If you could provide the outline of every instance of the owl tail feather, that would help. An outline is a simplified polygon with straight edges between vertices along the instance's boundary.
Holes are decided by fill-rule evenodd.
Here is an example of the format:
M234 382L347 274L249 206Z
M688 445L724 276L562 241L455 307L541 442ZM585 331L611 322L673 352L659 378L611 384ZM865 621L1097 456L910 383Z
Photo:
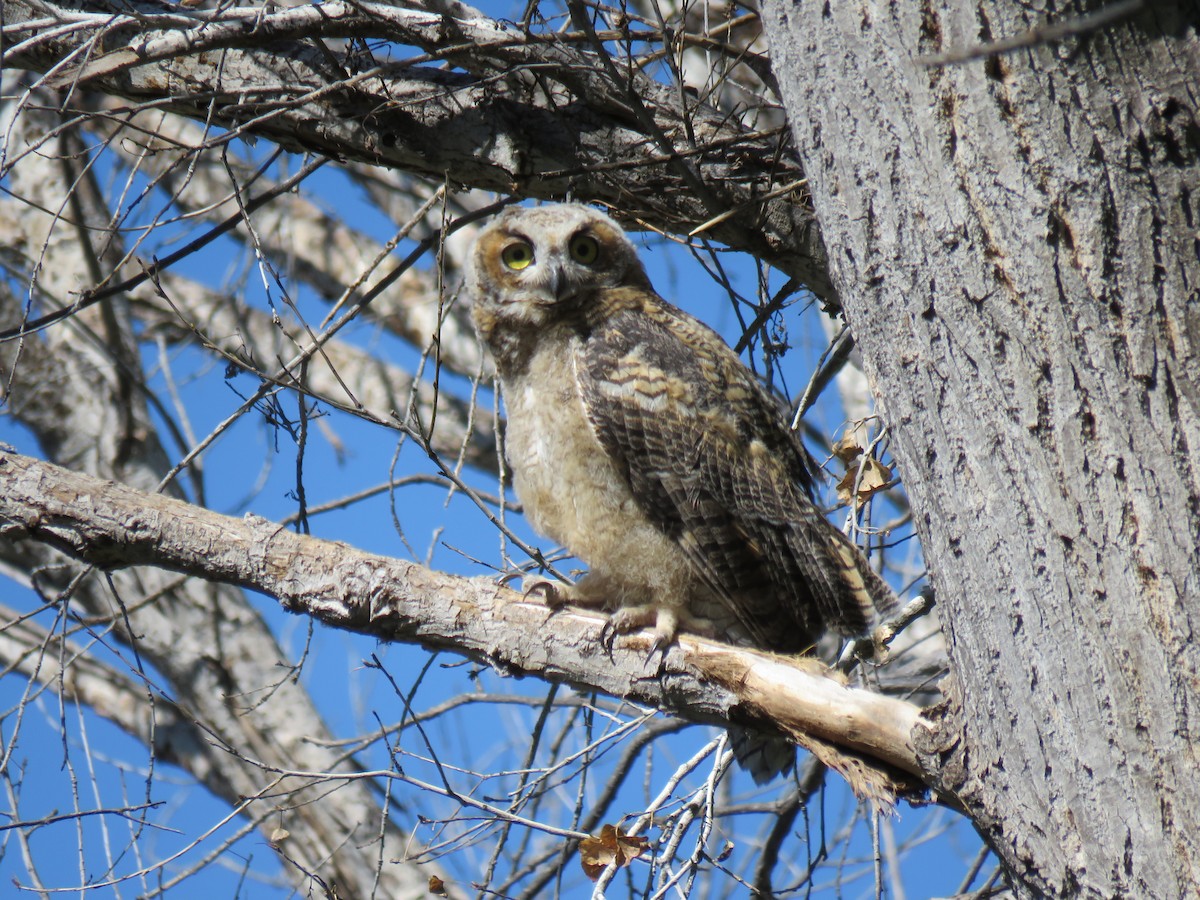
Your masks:
M781 737L769 736L757 731L743 728L739 726L729 726L728 730L731 748L740 767L751 775L757 785L766 785L777 776L785 773L794 765L796 757L796 746Z

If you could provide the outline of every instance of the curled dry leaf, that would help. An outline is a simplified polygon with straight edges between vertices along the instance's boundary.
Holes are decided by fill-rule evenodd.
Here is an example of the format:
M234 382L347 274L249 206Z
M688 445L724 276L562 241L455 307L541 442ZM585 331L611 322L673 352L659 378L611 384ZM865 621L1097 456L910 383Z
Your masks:
M445 887L443 880L436 876L430 876L428 884L429 893L434 896L441 897L447 897L448 893Z
M845 465L849 465L862 454L863 450L855 438L848 436L844 436L835 443L832 447L832 453L837 458Z
M625 866L638 857L647 849L648 841L645 837L625 835L618 827L611 825L604 825L598 837L590 837L581 841L579 846L581 862L585 874L593 881L597 880L607 866L614 864L618 867Z
M857 504L863 503L875 492L884 488L890 483L892 476L892 469L873 458L865 457L856 465L850 467L837 486L839 504L849 505L857 485Z

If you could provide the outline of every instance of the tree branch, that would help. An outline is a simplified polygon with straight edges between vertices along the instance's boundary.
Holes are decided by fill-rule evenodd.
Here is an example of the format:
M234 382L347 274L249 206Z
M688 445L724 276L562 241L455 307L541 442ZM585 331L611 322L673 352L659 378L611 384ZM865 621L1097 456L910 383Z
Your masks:
M211 744L211 738L174 703L162 696L155 697L153 717L146 714L148 687L90 655L84 646L48 631L7 606L0 605L0 660L6 672L18 671L41 687L49 688L70 701L87 707L153 749L155 760L172 763L187 771L214 794L235 805L245 799L237 796L223 766L213 759L228 755Z
M297 535L257 516L230 518L175 499L96 479L13 453L0 453L0 532L10 539L32 538L106 569L147 564L274 595L287 611L313 615L324 623L391 641L405 641L458 652L508 673L538 676L646 704L693 721L735 723L784 733L845 774L860 793L881 799L919 787L912 780L924 778L913 747L912 732L921 723L917 706L845 685L819 670L816 661L781 657L685 636L663 656L656 672L647 661L650 635L636 634L617 640L609 653L601 652L603 617L570 610L555 612L487 579L452 576L413 563L361 552L344 544Z
M142 3L90 2L83 11L40 0L6 2L6 65L48 74L53 84L75 90L84 86L174 111L243 134L267 138L288 149L389 166L487 190L543 198L574 197L608 204L622 220L681 234L709 224L706 236L769 261L832 303L837 299L826 273L825 252L802 187L803 178L782 127L753 132L709 106L682 102L677 92L643 74L634 58L606 66L581 33L528 34L478 15L457 18L383 4L335 2L273 10L251 7L209 11ZM419 47L426 52L402 63L330 49L315 39L352 37ZM444 61L467 70L464 74L425 64ZM706 187L702 198L687 186L697 178Z

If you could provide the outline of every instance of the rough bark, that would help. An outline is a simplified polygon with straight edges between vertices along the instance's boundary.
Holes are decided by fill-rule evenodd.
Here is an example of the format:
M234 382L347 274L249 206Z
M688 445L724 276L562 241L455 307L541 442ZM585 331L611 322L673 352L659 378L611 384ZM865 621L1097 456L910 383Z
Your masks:
M1200 892L1200 786L1195 739L1200 679L1200 386L1200 267L1197 256L1200 131L1195 88L1200 67L1195 4L1148 4L1127 19L1047 44L1035 29L1086 12L1077 5L974 2L929 4L772 2L763 10L775 66L829 254L831 273L891 426L949 639L955 683L935 741L924 743L928 768L966 808L1023 896L1180 897ZM921 58L1025 34L1027 47L958 64L925 66Z

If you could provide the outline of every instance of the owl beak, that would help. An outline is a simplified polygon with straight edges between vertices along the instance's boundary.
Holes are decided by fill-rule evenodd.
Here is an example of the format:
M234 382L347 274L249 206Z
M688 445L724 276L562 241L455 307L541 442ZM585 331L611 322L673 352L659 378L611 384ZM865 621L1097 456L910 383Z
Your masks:
M547 285L548 291L556 300L561 299L560 292L563 286L565 278L562 268L557 265L553 265L548 272Z
M574 289L562 266L555 265L549 269L547 287L549 292L557 302L567 299L574 295Z

